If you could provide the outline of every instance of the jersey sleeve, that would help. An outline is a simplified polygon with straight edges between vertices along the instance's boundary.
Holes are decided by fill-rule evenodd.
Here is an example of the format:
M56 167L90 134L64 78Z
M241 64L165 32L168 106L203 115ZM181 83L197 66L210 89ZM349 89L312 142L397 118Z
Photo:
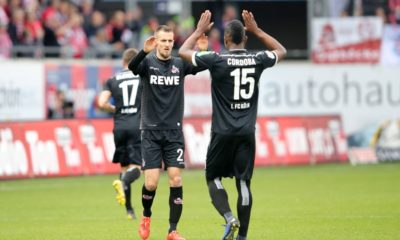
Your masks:
M131 61L128 66L129 70L130 70L136 75L141 75L145 72L146 68L147 60L147 55L142 49Z
M195 66L190 63L186 61L183 61L185 73L185 75L192 74L194 75L195 74L202 71L207 69L208 68L204 67Z
M111 93L112 89L112 85L111 87L112 83L111 85L112 81L112 78L109 79L104 83L103 88L104 91L110 91Z
M261 62L264 68L267 68L272 67L278 62L278 58L275 52L266 50L267 51L261 51L256 54L256 56L257 60Z
M192 63L195 67L199 67L205 69L210 69L213 65L216 60L219 56L216 52L208 51L203 51L201 52L194 52L192 56Z

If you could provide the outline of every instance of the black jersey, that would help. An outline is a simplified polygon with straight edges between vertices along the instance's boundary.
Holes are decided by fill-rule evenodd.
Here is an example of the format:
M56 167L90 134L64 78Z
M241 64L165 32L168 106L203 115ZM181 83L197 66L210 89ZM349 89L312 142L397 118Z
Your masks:
M184 79L187 74L194 74L202 70L184 61L180 58L174 57L164 61L157 58L154 51L146 56L142 50L129 64L129 68L134 73L140 75L143 87L142 98L142 114L141 129L154 130L162 130L181 129L184 109Z
M111 78L107 80L104 86L104 90L110 91L112 96L115 101L116 110L114 114L114 128L119 129L138 129L140 124L141 97L142 87L139 76L135 76L131 71L127 70L123 70Z
M275 52L263 51L252 53L244 49L239 50L232 50L226 53L219 54L214 52L195 52L192 58L193 65L201 67L205 67L210 70L212 81L212 106L213 110L212 119L212 131L223 134L238 134L236 135L251 133L255 131L259 90L259 82L260 76L265 68L274 66L278 60Z

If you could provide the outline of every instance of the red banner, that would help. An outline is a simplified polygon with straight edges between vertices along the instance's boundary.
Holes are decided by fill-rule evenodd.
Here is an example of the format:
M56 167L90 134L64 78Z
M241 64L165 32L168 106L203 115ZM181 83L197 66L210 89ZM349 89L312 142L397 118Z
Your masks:
M38 122L12 123L0 123L0 179L84 175L115 173L119 173L119 165L111 163L115 148L112 133L113 124L111 118L102 120L58 120ZM257 124L257 133L256 166L270 165L314 164L319 162L347 161L347 146L339 116L326 116L324 117L291 117L259 118ZM207 118L187 118L184 124L184 131L186 142L186 153L185 160L188 167L203 167L210 136L211 121Z
M119 166L111 163L114 149L112 130L113 125L111 120L96 120L92 121L74 120L55 120L53 121L17 123L0 123L0 178L46 177L57 176L115 173L119 172Z
M310 164L328 162L347 161L347 144L340 117L336 116L319 116L317 117L276 117L272 118L262 117L258 118L257 125L256 140L257 144L256 149L256 166L277 165ZM206 118L190 118L185 120L184 129L186 144L186 159L188 159L189 166L204 166L206 153L210 135L211 121Z

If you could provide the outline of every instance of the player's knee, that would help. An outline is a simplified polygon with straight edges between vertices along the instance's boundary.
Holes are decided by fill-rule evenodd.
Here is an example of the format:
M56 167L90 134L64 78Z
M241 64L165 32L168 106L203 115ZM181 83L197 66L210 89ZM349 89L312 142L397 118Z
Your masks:
M145 183L145 188L149 191L155 191L157 188L157 183L155 182L149 181Z
M157 179L147 178L145 181L145 186L147 190L151 191L155 191L157 189L158 181L155 180Z
M172 187L178 187L182 186L182 179L180 175L175 175L177 176L171 176L169 180L171 188Z

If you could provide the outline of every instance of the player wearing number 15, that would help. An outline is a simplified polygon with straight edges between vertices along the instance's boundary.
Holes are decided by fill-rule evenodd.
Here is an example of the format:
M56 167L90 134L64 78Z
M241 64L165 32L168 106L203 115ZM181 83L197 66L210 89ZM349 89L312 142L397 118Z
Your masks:
M197 40L203 38L204 33L209 29L211 15L210 11L205 11L201 16L195 31L185 42L179 50L179 55L184 59L191 62L194 66L205 67L210 70L212 81L212 133L206 159L206 178L213 205L225 219L226 227L222 239L233 239L236 229L240 229L236 239L243 240L247 238L252 202L252 197L250 189L250 184L253 172L255 152L255 129L259 89L258 90L260 76L265 69L273 66L286 55L286 50L279 42L258 27L252 13L245 10L241 13L246 27L238 20L234 20L227 24L224 33L224 43L228 52L224 53L206 52L196 52L192 50ZM220 181L224 177L235 177L238 194L237 210L239 219L233 216L228 201L228 196ZM255 52L246 51L245 46L247 38L245 34L246 30L254 35L266 46L267 50Z
M126 207L128 218L132 219L136 218L131 203L131 183L140 177L141 155L141 140L139 127L141 114L141 97L142 87L139 76L135 76L132 72L128 70L128 64L137 53L135 49L131 48L124 51L123 55L122 64L124 69L106 81L103 90L100 94L98 100L99 107L107 111L114 113L114 140L116 149L113 158L113 163L119 163L121 167L120 179L114 180L113 185L117 193L117 199L118 203ZM109 101L112 96L116 105L111 105Z

